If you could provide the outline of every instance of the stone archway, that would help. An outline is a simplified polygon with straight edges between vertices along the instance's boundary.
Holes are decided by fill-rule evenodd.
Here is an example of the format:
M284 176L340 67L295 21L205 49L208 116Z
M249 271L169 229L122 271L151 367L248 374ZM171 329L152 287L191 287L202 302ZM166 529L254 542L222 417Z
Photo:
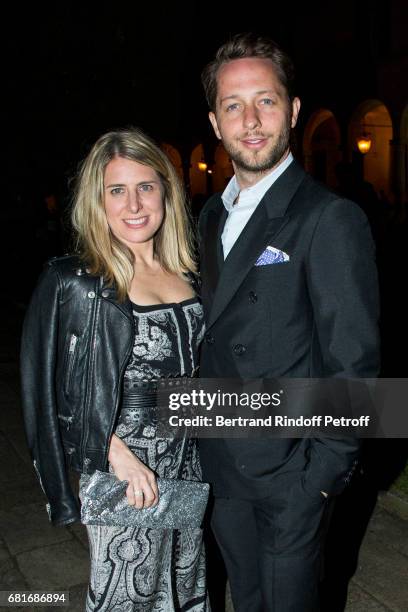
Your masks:
M166 154L169 158L175 168L178 175L180 179L184 182L184 176L181 156L178 150L172 145L163 141L160 146L161 148Z
M204 154L204 149L202 144L198 144L191 152L190 161L190 168L189 172L190 178L190 192L193 215L198 215L206 199L207 199L208 187L207 171L199 169L198 164L205 161Z
M318 109L312 114L307 123L304 131L303 142L303 152L305 165L305 169L317 179L334 188L337 184L336 175L336 166L341 160L341 153L340 149L341 139L340 129L337 121L333 113L327 109Z
M353 113L348 130L348 145L350 160L360 166L363 179L372 185L378 196L387 198L391 201L393 197L391 181L392 177L391 167L392 159L391 145L393 138L393 127L390 113L384 103L379 100L373 99L362 102ZM357 140L364 132L371 141L371 147L363 157L357 146Z
M228 182L231 178L233 176L234 172L231 161L222 144L218 143L214 154L213 179L213 186L215 192L222 192L225 188Z
M401 196L401 202L406 206L408 199L408 103L404 109L402 114L400 132L400 153L399 176Z

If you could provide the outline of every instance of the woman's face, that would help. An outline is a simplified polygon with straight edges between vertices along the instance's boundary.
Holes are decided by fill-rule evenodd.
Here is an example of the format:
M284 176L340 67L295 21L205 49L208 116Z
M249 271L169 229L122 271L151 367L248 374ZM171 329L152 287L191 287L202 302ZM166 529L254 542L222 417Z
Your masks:
M105 208L108 224L115 237L132 249L139 248L135 245L151 242L162 224L164 216L163 189L160 179L155 170L140 163L122 157L118 157L111 160L106 167L104 175L104 196Z

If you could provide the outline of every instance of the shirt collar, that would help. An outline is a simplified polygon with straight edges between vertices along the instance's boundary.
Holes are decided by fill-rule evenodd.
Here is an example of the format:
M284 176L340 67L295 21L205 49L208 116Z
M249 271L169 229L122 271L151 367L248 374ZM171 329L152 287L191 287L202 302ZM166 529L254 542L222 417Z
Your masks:
M233 207L233 203L238 195L240 195L240 201L244 200L246 201L250 200L255 208L271 186L288 167L294 159L292 153L290 152L283 162L282 162L263 178L253 185L240 191L238 183L235 175L230 180L221 196L224 206L229 213Z

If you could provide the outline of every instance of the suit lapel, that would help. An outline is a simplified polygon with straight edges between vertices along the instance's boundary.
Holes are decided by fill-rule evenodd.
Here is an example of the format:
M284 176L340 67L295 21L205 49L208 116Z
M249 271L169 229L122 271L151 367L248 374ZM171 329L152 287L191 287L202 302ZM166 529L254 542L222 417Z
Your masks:
M208 329L218 319L229 303L262 252L289 220L288 207L305 175L303 169L294 161L288 168L275 182L264 196L237 240L224 263L216 286L214 298L208 320Z
M215 293L208 323L209 328L224 310L266 246L281 228L286 220L282 218L268 220L265 207L260 203L247 224L224 263Z
M218 226L217 241L217 258L219 269L220 271L224 264L224 258L222 242L221 238L228 215L227 211L223 204L223 208Z

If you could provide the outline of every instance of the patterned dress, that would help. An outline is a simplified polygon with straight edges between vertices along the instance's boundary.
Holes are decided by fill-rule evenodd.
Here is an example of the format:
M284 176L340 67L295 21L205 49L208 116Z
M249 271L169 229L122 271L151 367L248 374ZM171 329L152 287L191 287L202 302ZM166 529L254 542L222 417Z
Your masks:
M171 612L176 611L207 612L210 608L207 600L204 552L201 529L171 530L158 530L143 528L92 526L87 526L91 555L91 574L86 606L86 611L111 612ZM204 333L202 306L195 297L180 303L145 306L133 305L135 336L133 352L124 376L123 396L119 418L115 432L141 460L160 477L201 480L201 472L195 440L162 439L156 438L154 423L150 422L145 408L141 408L137 398L137 393L140 383L165 377L191 376L197 367L198 347Z

